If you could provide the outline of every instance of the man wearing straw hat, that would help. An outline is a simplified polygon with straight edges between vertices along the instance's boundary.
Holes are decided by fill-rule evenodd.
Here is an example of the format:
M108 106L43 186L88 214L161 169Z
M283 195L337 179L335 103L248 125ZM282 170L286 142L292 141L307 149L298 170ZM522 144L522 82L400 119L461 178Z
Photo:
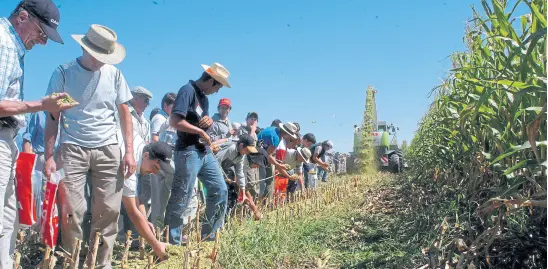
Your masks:
M134 159L132 118L127 105L132 95L123 75L114 65L119 63L125 58L126 52L123 46L117 42L117 34L112 30L102 25L92 24L86 35L76 35L72 36L81 47L83 54L78 58L55 69L49 84L47 93L68 92L80 105L61 113L54 113L47 123L46 130L45 173L47 177L58 168L53 156L53 146L56 140L57 131L60 125L60 161L59 166L64 168L66 176L59 185L59 195L61 207L60 219L62 234L62 248L72 253L74 238L81 238L89 247L94 245L96 232L101 233L96 259L98 268L111 268L110 259L117 231L117 221L119 216L124 180L135 172L136 164ZM117 124L115 118L116 110L119 114L120 124L124 140L125 153L123 157L117 138ZM91 224L90 231L82 231L83 215L91 209ZM84 192L88 172L91 188L91 208L87 205ZM91 265L91 255L87 255L86 264Z
M274 170L286 170L286 166L282 163L285 158L286 143L298 139L297 134L297 128L291 121L284 124L278 122L278 126L273 126L266 128L259 133L258 138L259 143L265 150L267 154L268 166L264 168L265 170L265 181L265 189L261 196L262 199L273 196L274 190Z
M25 126L25 114L41 111L55 112L73 107L77 104L62 103L58 100L65 98L66 94L55 96L47 96L38 101L24 101L24 60L26 53L38 44L45 45L49 39L63 45L63 41L57 31L60 15L56 5L50 0L26 0L20 2L8 18L0 18L0 268L13 268L13 261L10 255L14 253L15 237L17 233L15 188L14 184L15 172L14 166L19 152L15 140L19 129Z
M209 104L207 95L218 92L222 86L230 88L228 78L230 74L226 68L218 63L214 63L210 66L202 65L204 71L199 79L195 81L191 81L179 90L170 118L170 125L178 131L178 137L175 148L174 160L175 164L175 171L172 188L172 193L166 209L165 224L170 226L170 234L169 239L171 244L180 244L182 235L183 215L188 206L197 178L202 182L207 192L206 201L206 218L203 222L201 233L203 239L214 240L216 232L222 224L226 213L228 191L219 164L210 150L211 140L206 131L214 123L209 116Z

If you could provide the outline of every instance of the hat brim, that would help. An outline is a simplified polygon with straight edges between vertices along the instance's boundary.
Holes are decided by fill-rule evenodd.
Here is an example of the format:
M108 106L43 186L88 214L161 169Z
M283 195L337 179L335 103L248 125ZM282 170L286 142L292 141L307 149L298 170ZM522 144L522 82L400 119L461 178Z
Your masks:
M228 88L232 88L231 87L228 81L228 80L215 74L216 73L210 73L206 71L210 68L210 66L205 64L201 64L202 68L212 77L224 86Z
M254 154L258 153L258 151L256 147L254 146L249 146L245 147L247 148L249 152Z
M57 30L51 27L44 23L40 22L40 24L45 33L49 39L55 42L62 44L64 44L64 42L61 37Z
M174 168L171 164L171 162L161 161L160 159L159 163L162 171L171 175L174 174Z
M123 61L126 55L126 50L122 45L117 42L115 43L115 47L113 52L109 54L102 53L94 50L90 47L83 41L84 35L72 35L73 39L78 43L92 56L97 60L105 64L115 65Z
M151 93L147 93L134 91L131 91L132 95L139 94L139 95L143 95L149 98L149 99L153 99L153 97Z
M278 127L284 131L288 134L294 139L297 139L298 138L297 135L292 133L284 127L283 123L279 123Z
M305 162L305 163L309 163L310 161L308 157L308 159L303 155L302 150L301 148L298 148L297 151L302 158Z

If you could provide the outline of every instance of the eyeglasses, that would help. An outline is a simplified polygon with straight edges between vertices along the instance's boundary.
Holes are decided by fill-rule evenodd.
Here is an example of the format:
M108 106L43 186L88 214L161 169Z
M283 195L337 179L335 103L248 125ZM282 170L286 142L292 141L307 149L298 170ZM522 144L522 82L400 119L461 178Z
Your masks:
M218 85L221 85L221 88L223 86L220 82L213 78L213 82L212 86L214 87Z
M36 26L39 30L40 32L39 34L41 38L46 39L48 38L43 29L39 24L34 21L35 19L38 20L38 18L32 14L33 13L27 11L28 13L33 19L30 20L36 25Z
M147 96L143 94L134 93L134 96L138 97L142 99L144 103L148 105L150 102L150 98Z

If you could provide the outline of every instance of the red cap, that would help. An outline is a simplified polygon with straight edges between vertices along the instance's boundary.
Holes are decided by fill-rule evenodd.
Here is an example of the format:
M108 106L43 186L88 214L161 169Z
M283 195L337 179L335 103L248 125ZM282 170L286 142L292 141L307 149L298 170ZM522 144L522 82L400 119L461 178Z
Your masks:
M220 99L218 106L225 105L229 107L231 107L231 103L230 99L226 98L221 98L223 99Z

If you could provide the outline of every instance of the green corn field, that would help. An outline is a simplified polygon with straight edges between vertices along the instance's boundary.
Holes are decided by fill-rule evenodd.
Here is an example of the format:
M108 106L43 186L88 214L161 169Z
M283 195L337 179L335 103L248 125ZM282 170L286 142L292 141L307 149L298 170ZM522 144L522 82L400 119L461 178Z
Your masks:
M430 266L447 264L461 266L472 264L481 268L544 268L546 259L546 110L546 26L546 0L508 2L503 0L481 1L483 11L472 8L473 17L467 24L464 41L468 50L452 54L453 69L441 85L432 91L435 100L422 120L407 152L407 156L411 169L409 175L412 182L418 186L435 185L432 202L447 202L451 209L439 215L439 234L425 251L430 258Z

